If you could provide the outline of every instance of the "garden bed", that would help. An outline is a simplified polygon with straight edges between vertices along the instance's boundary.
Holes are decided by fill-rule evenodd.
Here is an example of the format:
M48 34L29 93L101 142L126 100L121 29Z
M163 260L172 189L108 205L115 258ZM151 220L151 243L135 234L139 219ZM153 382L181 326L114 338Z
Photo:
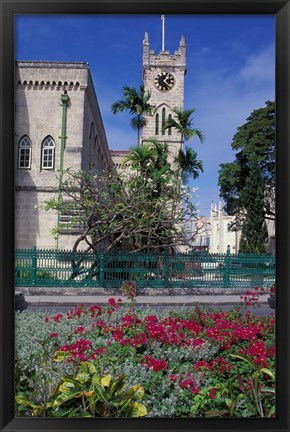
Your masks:
M124 416L175 417L275 417L275 322L273 317L258 317L249 312L246 305L240 305L226 312L210 309L173 307L157 312L149 308L139 310L133 299L126 305L116 298L112 298L106 307L78 305L66 313L23 312L16 314L16 416L76 417Z

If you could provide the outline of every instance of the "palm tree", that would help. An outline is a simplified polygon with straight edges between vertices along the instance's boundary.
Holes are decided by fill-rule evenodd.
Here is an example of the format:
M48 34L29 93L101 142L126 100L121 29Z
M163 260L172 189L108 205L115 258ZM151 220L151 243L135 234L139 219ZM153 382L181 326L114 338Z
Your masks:
M130 149L130 153L125 157L124 156L123 163L124 165L128 162L132 164L132 169L134 169L143 172L147 172L149 167L153 161L153 156L152 152L151 145L150 143L145 143L142 146L138 147L134 147Z
M174 173L171 168L171 164L168 160L169 156L169 148L168 143L159 141L153 138L149 139L151 140L138 147L131 148L130 154L123 159L123 164L131 163L132 169L136 170L140 174L142 179L141 182L148 181L155 185L154 190L153 197L159 197L163 186L167 183ZM134 178L138 182L138 176Z
M114 115L120 112L127 111L134 116L131 120L131 125L133 129L137 129L137 146L139 146L140 134L140 130L147 124L147 120L143 115L151 114L154 108L149 102L151 95L150 91L145 91L144 85L140 85L139 88L131 88L128 86L124 86L122 89L124 99L120 99L115 102L111 105L111 110Z
M169 153L169 147L167 142L161 142L153 138L150 139L150 140L139 147L134 147L130 149L130 153L123 159L123 164L126 164L128 162L132 164L132 168L144 174L152 175L153 172L166 172L171 170L171 166L168 161Z
M163 131L169 128L174 128L180 133L181 137L181 144L180 148L182 151L183 142L192 139L196 134L202 143L204 139L203 133L198 129L192 127L192 121L194 120L189 117L195 112L195 108L184 110L177 108L173 108L172 112L173 111L177 117L176 121L173 117L169 117L163 126Z
M192 176L194 180L199 177L200 172L203 172L203 164L201 160L197 160L197 153L187 146L184 153L184 149L180 149L177 155L174 159L174 161L181 173L184 184Z

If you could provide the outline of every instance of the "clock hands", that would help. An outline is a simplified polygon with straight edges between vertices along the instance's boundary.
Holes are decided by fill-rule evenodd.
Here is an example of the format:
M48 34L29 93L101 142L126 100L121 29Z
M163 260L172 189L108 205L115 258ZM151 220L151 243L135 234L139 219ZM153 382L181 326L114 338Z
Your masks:
M168 76L166 76L163 80L164 84L165 84L169 87L170 87L170 83L167 82L167 80Z

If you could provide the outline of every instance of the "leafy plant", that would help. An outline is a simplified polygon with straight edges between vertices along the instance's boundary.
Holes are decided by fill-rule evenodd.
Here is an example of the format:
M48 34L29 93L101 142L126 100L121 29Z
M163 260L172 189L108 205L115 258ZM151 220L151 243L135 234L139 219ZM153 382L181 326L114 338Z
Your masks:
M251 367L252 372L248 380L248 387L254 403L257 409L258 414L262 417L265 417L265 408L263 404L266 394L270 393L271 395L275 395L275 388L273 385L272 387L261 384L264 375L269 378L271 382L275 385L275 373L269 369L255 364L248 356L240 354L230 354L231 357L237 359L241 360ZM272 417L275 413L275 404L270 407L267 416ZM241 374L239 374L239 381L241 385L243 385L242 381Z
M92 362L82 362L80 366L80 371L75 377L67 376L62 378L62 382L55 391L53 391L48 401L44 404L37 402L34 397L29 399L21 392L16 397L16 403L30 409L32 415L42 416L63 417L137 417L146 416L147 412L146 408L142 403L138 402L144 395L144 389L138 384L126 389L126 379L125 374L115 378L110 375L101 376L95 366Z

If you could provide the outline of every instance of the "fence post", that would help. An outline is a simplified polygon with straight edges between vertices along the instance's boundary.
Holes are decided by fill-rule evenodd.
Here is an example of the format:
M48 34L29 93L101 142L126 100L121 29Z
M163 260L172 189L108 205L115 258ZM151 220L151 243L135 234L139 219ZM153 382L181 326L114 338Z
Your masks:
M164 269L164 284L166 288L169 286L169 266L168 251L166 251L164 255L164 259L163 263Z
M104 255L105 254L101 253L99 255L100 262L99 267L100 272L99 270L99 280L101 287L103 287L104 281Z
M225 273L224 282L225 288L229 288L230 284L230 251L231 250L227 249L225 260Z
M32 252L32 285L34 286L36 285L37 271L37 250L36 246L34 246Z

